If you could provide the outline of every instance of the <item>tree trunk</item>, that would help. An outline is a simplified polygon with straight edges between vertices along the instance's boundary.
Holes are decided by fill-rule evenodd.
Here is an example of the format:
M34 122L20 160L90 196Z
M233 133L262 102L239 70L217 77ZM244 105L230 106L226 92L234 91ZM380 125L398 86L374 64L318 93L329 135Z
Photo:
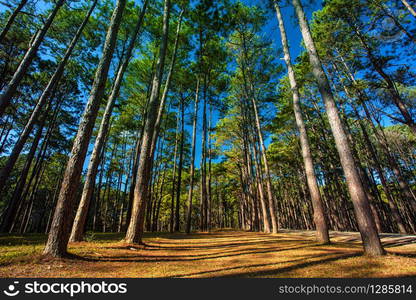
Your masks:
M369 255L381 255L385 254L379 238L374 220L372 216L370 206L360 179L345 132L335 102L328 80L324 71L319 57L301 4L299 0L291 0L295 8L304 41L308 52L312 70L317 82L319 90L324 101L329 121L346 179L347 184L354 207L356 217L363 243L365 253Z
M18 208L21 203L21 195L27 180L31 165L40 140L42 136L43 128L44 130L44 120L39 126L35 135L24 165L20 175L20 177L12 196L6 207L2 217L0 232L9 232L13 224L13 220L15 220ZM46 121L46 112L44 118Z
M189 234L191 230L192 210L192 203L194 183L194 175L195 169L194 162L195 164L196 144L196 134L198 114L199 92L199 84L200 82L198 77L196 86L195 97L194 110L193 125L192 148L191 152L190 173L190 181L188 195L188 205L187 212L186 229L186 233Z
M155 206L155 210L154 214L152 227L152 231L157 231L157 230L159 219L160 208L163 196L164 188L165 184L166 172L166 168L163 170L161 182L159 190L157 202Z
M175 217L175 224L174 231L177 232L180 230L180 199L181 193L182 173L183 163L185 135L185 120L184 122L185 117L184 110L185 110L184 106L185 106L183 97L181 97L181 131L180 140L179 157L178 174L177 187L176 194Z
M136 184L134 192L134 198L132 206L131 217L128 229L126 234L125 241L129 243L142 243L142 238L144 227L144 214L146 210L147 202L148 189L151 173L151 169L150 167L153 159L151 151L152 140L154 131L155 130L154 125L157 117L158 109L160 105L159 101L160 87L163 74L167 47L169 27L170 9L170 0L165 0L164 4L163 27L162 40L160 46L160 50L156 68L156 73L153 79L151 95L149 101L148 113L146 119L142 142L142 146L140 152L140 158L139 165L136 176Z
M256 143L254 141L250 141L252 145L252 149L254 158L254 163L256 170L255 179L256 177L257 185L257 189L258 191L262 215L263 225L263 232L268 233L272 232L268 215L268 210L264 189L262 176L261 172L262 172L261 164L259 161L259 157Z
M126 2L126 0L118 0L115 9L113 13L103 49L104 49L96 72L91 92L77 133L66 169L61 189L47 241L43 254L55 257L65 256L73 219L72 211L77 195L77 189L79 185L83 166L88 146L105 88L109 69L116 43L117 36Z
M115 103L119 95L125 72L131 59L144 17L147 8L148 0L146 0L144 4L133 34L132 34L125 56L125 58L118 71L116 78L114 82L112 91L107 102L107 104L97 136L91 157L81 198L73 225L70 240L72 242L81 241L83 238L83 234L91 197L94 190L95 182L100 161L99 160L107 133L109 129L110 120Z
M212 226L212 172L212 140L211 136L212 126L212 105L210 101L209 105L208 134L208 170L207 191L207 228L208 232L211 230Z
M357 91L359 96L362 107L364 110L367 119L374 133L386 155L389 163L393 172L396 176L401 190L412 206L416 212L416 199L413 194L407 183L403 179L400 171L395 159L391 156L390 152L391 152L385 139L383 139L382 130L377 129L373 122L368 108L366 102L368 96L362 91L358 89ZM349 67L341 56L342 63L352 83L357 84L357 82ZM386 194L392 194L387 192L386 192ZM383 179L384 176L379 178Z
M39 99L31 115L19 137L6 163L0 172L0 194L1 194L12 170L29 136L45 105L51 98L58 87L58 83L63 75L64 69L71 55L73 50L77 43L95 7L98 0L95 0L93 4L79 27L68 48L65 53L65 54L48 83L45 89Z
M403 117L404 118L403 123L407 125L411 129L414 134L416 134L416 124L411 115L408 109L406 104L403 100L394 81L391 76L386 73L384 69L375 55L373 50L366 40L364 36L355 25L351 21L350 25L359 39L368 56L368 58L376 71L380 76L386 83L388 92L389 92L394 103Z
M55 17L59 10L64 4L67 0L58 0L50 14L46 20L43 26L32 38L28 49L14 74L12 78L3 90L3 92L0 96L0 117L2 117L7 107L10 106L12 98L16 92L17 88L25 75L41 44Z
M264 170L266 177L266 186L268 198L268 203L272 226L272 232L277 234L278 228L277 217L274 200L274 196L269 167L268 161L266 153L266 148L264 144L263 134L261 128L259 116L256 102L253 96L251 98L254 112L255 120L260 147L261 156L264 166Z
M152 139L152 144L151 153L153 153L155 148L157 138L160 133L161 124L164 111L165 105L169 90L177 56L178 47L179 43L179 38L184 10L181 10L178 20L173 52L169 69L166 79L165 86L162 95L159 107L157 118L156 120L154 133Z
M200 201L200 231L206 231L207 219L207 210L206 212L207 204L207 187L206 174L207 140L207 78L206 80L207 74L204 78L203 101L202 126L201 145L201 167L200 165L201 173L201 179L200 183L201 187L200 190L201 194Z
M321 243L329 243L330 241L327 222L321 196L317 182L310 146L305 124L303 119L300 101L300 96L296 80L295 73L293 69L286 31L280 8L276 0L274 0L274 4L279 25L284 54L284 58L288 71L288 75L291 87L293 99L293 108L296 122L299 132L299 136L301 147L301 151L303 159L307 182L312 202L314 214L314 220L316 227L317 241Z
M254 121L256 126L257 134L258 139L260 147L259 151L264 165L264 170L266 177L266 186L268 203L268 207L270 215L272 226L272 232L277 234L278 230L278 224L276 211L275 206L274 196L269 167L264 142L257 105L255 97L255 93L254 88L252 82L248 82L250 76L246 74L247 52L247 48L245 35L242 36L243 46L243 58L241 67L244 83L245 96L251 100L254 116ZM263 220L267 220L267 214L263 212ZM269 229L265 228L266 232Z
M172 234L174 232L175 204L175 196L176 184L177 164L178 143L178 138L179 122L180 118L179 117L179 113L177 113L177 119L175 135L175 144L173 161L172 182L171 196L170 215L170 225L169 230Z
M393 218L398 228L400 233L404 234L406 233L406 229L404 225L397 206L392 196L391 192L389 188L380 163L377 155L363 123L360 115L354 103L350 103L353 109L355 115L359 123L365 142L366 147L372 159L376 169L382 185L382 187L386 195L388 204L390 208ZM377 210L375 209L370 200L370 205L375 219L378 231L381 232L379 223L380 223L377 213ZM364 175L362 176L363 182L368 178L364 169L360 173ZM350 94L346 86L343 85L346 94L350 99ZM350 140L352 140L352 137L350 133ZM358 170L363 169L363 166ZM361 99L362 102L364 99Z
M8 19L3 29L0 34L0 43L2 43L7 34L11 27L15 19L22 9L26 4L29 1L27 0L22 0L11 14Z
M57 104L55 109L47 131L44 137L41 145L30 177L28 181L24 180L24 183L21 179L22 186L20 191L19 186L15 191L13 196L12 203L17 201L21 203L14 215L13 219L9 220L13 220L13 222L10 226L9 232L13 231L20 212L24 205L25 200L30 191L32 184L33 180L37 181L37 175L40 171L41 167L46 156L46 152L48 148L52 133L55 128L57 124L57 120L62 102L62 98L61 97ZM28 176L22 173L20 177ZM5 226L8 221L4 220Z
M127 189L128 190L131 178L131 173L133 166L134 157L135 153L136 152L132 151L131 152L128 164L128 168L126 174L126 181L123 193L122 201L123 205L120 214L120 220L119 225L118 232L122 232L124 227L124 212L127 202L126 204L128 197Z
M134 190L136 182L136 178L135 174L137 173L139 160L140 151L142 138L143 137L141 129L139 134L136 140L134 151L133 167L130 176L132 177L132 181L129 188L129 194L127 210L126 219L125 229L123 230L126 230L131 217L131 213L134 196Z
M401 1L403 4L414 17L416 18L416 12L413 7L409 4L407 0L401 0Z
M95 202L94 208L94 212L92 228L93 231L96 231L97 222L99 218L100 212L101 191L102 187L104 172L105 172L104 165L105 160L106 148L107 140L104 145L100 160L101 162L100 173L98 182L98 186L96 187L94 200Z
M48 116L50 108L48 107L45 111L43 116L39 124L39 128L32 142L31 147L27 156L25 164L21 173L19 181L3 215L1 224L0 228L0 232L9 232L13 224L13 220L16 218L17 210L21 202L22 197L22 193L26 184L27 177L29 173L30 167L36 151L38 147L39 142L42 136L43 129L45 125ZM51 131L52 131L56 124L56 120L62 103L62 101L58 101L52 115L52 120L50 123L48 131L45 135L45 139L48 139Z

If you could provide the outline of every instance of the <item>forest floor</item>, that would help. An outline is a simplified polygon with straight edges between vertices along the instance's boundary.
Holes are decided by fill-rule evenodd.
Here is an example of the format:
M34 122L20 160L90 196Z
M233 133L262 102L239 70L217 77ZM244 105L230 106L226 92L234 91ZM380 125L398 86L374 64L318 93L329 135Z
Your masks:
M0 236L0 277L93 277L106 278L123 277L158 278L208 277L334 277L416 277L416 236L389 234L381 234L383 244L388 252L387 256L378 258L363 256L359 233L331 232L332 245L320 245L314 241L314 232L285 230L276 235L259 233L226 230L209 233L196 233L191 235L162 233L156 234L146 234L144 239L146 246L140 247L121 243L122 234L89 234L88 241L70 244L69 252L75 256L70 259L49 260L40 256L47 236L33 234L24 236L6 235Z

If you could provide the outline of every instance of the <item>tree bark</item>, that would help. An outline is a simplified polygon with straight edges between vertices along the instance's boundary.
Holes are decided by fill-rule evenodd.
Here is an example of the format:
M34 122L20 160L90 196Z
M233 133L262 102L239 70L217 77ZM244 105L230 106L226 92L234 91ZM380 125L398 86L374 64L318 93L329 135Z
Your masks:
M405 197L409 202L412 206L416 212L416 198L412 192L409 186L403 178L400 171L398 164L392 156L387 142L384 138L383 133L381 129L383 127L377 128L373 123L371 115L366 103L368 96L362 91L358 89L357 91L361 101L361 105L364 110L367 119L386 156L393 172L396 176L400 187ZM344 67L347 74L353 84L357 84L355 77L346 63L342 56L340 56Z
M401 1L403 4L414 17L416 18L416 12L414 8L409 4L407 0L401 0Z
M255 177L256 179L260 205L262 214L263 228L264 233L268 233L272 232L268 214L268 208L266 200L267 197L265 195L262 176L261 172L262 172L261 164L259 160L259 157L256 142L250 139L252 146L251 148L253 153L254 159L254 164L256 171Z
M387 89L390 94L394 104L395 104L404 119L403 123L407 125L411 129L414 134L416 134L416 124L411 115L397 88L396 84L391 76L386 73L383 67L380 63L373 50L366 40L365 36L361 33L357 26L350 21L350 25L353 29L356 35L359 39L363 47L367 53L369 61L370 61L376 71L380 76L385 81L387 85Z
M9 107L11 103L12 98L16 92L17 88L25 75L41 44L55 17L59 10L64 4L66 0L58 0L55 5L53 9L49 15L42 28L33 36L28 49L25 54L13 76L9 83L4 87L3 92L0 96L0 117L2 117L7 107Z
M134 50L143 21L147 6L149 0L146 0L144 4L135 28L130 40L125 56L124 60L119 69L116 78L114 82L112 91L109 97L96 140L94 146L89 165L81 198L75 218L70 238L71 242L81 241L83 238L83 234L88 211L90 201L94 188L100 160L99 160L107 133L109 129L110 120L115 103L119 95L125 72L128 66Z
M157 118L156 120L154 133L152 138L152 142L151 153L153 153L155 148L157 137L159 136L165 105L170 87L172 77L176 61L179 42L179 38L181 27L184 10L181 10L180 14L178 18L178 22L177 26L173 52L169 69L166 79L165 84L160 103Z
M330 242L328 227L324 209L321 196L317 182L311 150L305 124L303 119L300 101L300 95L296 80L295 73L293 69L287 36L285 27L280 8L276 0L274 0L274 4L279 25L279 26L284 54L284 58L288 71L288 75L292 92L293 100L293 108L297 127L299 131L299 136L301 147L301 151L303 159L307 182L312 202L314 214L314 220L316 227L317 241L325 244Z
M31 115L12 150L12 151L6 163L0 172L0 196L6 184L12 170L25 144L31 133L33 128L39 117L45 105L51 98L58 87L58 84L63 74L66 65L71 55L73 50L77 43L95 7L98 0L95 0L94 2L77 31L66 51L64 56L49 81L45 89L39 99Z
M278 226L277 215L275 205L274 196L269 167L266 152L266 148L264 144L264 140L262 131L260 121L257 105L255 97L255 93L252 81L248 80L250 76L246 74L246 70L248 62L247 53L246 37L242 33L242 45L243 57L241 69L243 74L244 86L246 97L250 99L253 111L254 117L255 126L257 131L257 135L260 147L259 151L264 165L264 172L266 176L266 186L268 203L268 207L270 215L272 232L277 234L278 230ZM263 220L268 222L267 212L263 212ZM267 223L265 223L265 232L270 231L267 227ZM259 185L260 191L262 190L262 186Z
M47 107L40 121L38 126L38 130L34 137L31 147L27 156L25 164L22 171L20 175L19 181L15 189L12 197L9 202L3 215L0 227L0 232L6 232L10 231L13 225L13 221L16 217L18 208L22 201L22 193L26 184L27 179L34 156L39 144L46 121L49 114L50 107ZM52 116L52 120L49 125L49 129L45 135L45 139L49 138L51 132L55 126L57 117L62 103L62 98L56 105L53 111Z
M11 14L8 19L0 34L0 43L2 43L11 27L15 19L22 9L26 4L29 1L27 0L22 0Z
M360 115L354 103L350 103L353 109L355 115L357 119L364 137L366 147L372 159L381 182L384 191L394 220L398 228L400 233L404 234L406 233L406 229L404 225L397 206L395 201L392 196L391 192L389 188L380 163L372 143L369 137L366 129L363 123ZM375 219L378 231L381 232L380 227L380 222L376 210L370 200L370 205ZM365 188L364 181L368 178L366 173L362 166L358 171L362 174L363 183ZM343 85L346 94L350 99L350 95L349 91L345 85ZM350 140L352 140L352 136L350 134ZM365 99L361 99L362 102ZM367 189L369 190L369 185ZM372 193L369 191L370 195ZM362 171L359 170L362 169Z
M207 228L208 232L211 230L212 226L212 139L211 135L212 129L212 104L210 101L209 105L208 134L208 169L207 190Z
M37 173L37 171L45 158L47 149L54 129L55 129L57 124L57 120L62 103L62 97L60 97L53 112L49 125L44 137L41 145L33 168L32 169L32 173L27 182L26 178L28 174L24 174L30 171L30 152L27 159L28 166L29 170L22 170L21 176L19 184L14 191L13 198L11 199L12 207L18 203L17 209L15 212L11 212L11 216L9 220L6 218L3 219L3 225L9 227L8 231L11 232L13 229L18 218L19 212L22 208L24 202L28 194L33 181ZM40 124L44 123L44 122L49 115L49 106L45 112ZM35 137L33 143L32 147L38 149L37 137ZM8 223L12 221L13 221L9 226Z
M73 219L72 213L72 209L77 196L76 192L80 182L82 170L88 148L89 141L91 137L93 129L105 88L109 69L116 43L117 36L126 2L126 0L118 0L114 11L111 20L107 33L102 55L95 76L91 92L80 124L78 130L64 176L62 185L46 245L43 253L50 256L57 257L65 256Z
M175 135L175 144L173 161L172 186L171 193L170 214L170 225L169 229L172 234L174 231L174 225L175 211L174 213L175 205L175 198L176 184L177 164L178 143L178 138L179 122L180 118L179 117L179 113L177 113L177 117Z
M194 111L193 124L192 147L191 153L190 172L190 179L188 195L188 200L187 198L188 206L187 211L186 230L187 235L191 232L192 210L193 189L194 187L194 175L195 169L194 162L195 164L196 144L196 134L198 115L199 92L199 84L200 82L198 77L197 81L195 95Z
M15 220L18 208L21 203L21 194L23 190L26 183L28 174L40 140L41 139L44 126L44 120L39 126L35 135L31 146L26 159L25 163L21 172L19 180L11 198L6 207L1 219L2 219L0 228L0 232L9 232L13 224L13 220ZM44 118L46 121L46 112Z
M175 216L175 224L174 231L177 232L180 230L180 203L181 189L182 177L183 159L184 153L185 131L185 120L184 122L185 116L184 112L185 108L184 107L185 105L183 97L181 97L181 105L180 103L181 109L181 130L180 139L179 156L178 173L177 188L176 193Z
M313 40L300 0L291 0L295 8L304 41L308 52L312 70L318 85L318 87L324 101L329 122L334 138L346 179L349 191L354 207L356 217L363 243L365 254L377 256L385 254L379 238L368 200L361 182L347 138L345 131L342 124L328 80L324 71Z
M144 229L144 215L146 210L147 202L148 189L151 173L151 168L150 168L153 157L151 152L151 148L153 135L155 129L154 126L157 116L158 109L160 105L159 100L161 81L164 69L165 60L167 49L169 27L170 9L170 0L165 0L164 4L163 25L162 42L161 40L159 55L156 68L156 73L153 79L151 95L149 100L148 113L146 119L142 142L142 146L140 152L140 158L139 165L136 176L136 184L134 192L134 198L132 206L131 217L125 239L126 242L131 243L142 243L142 237Z
M253 96L251 99L254 111L255 121L256 126L259 140L260 148L261 155L264 167L264 171L266 176L266 186L268 198L268 203L272 226L272 233L278 233L278 228L277 215L275 207L274 199L273 186L272 188L271 178L268 161L266 153L266 148L264 144L263 134L261 128L256 101Z

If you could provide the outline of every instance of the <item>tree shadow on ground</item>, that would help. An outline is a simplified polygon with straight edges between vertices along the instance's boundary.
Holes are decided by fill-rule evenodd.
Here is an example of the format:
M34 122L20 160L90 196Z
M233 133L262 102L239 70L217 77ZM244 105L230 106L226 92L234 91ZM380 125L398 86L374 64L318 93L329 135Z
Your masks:
M92 234L92 241L77 243L71 243L69 248L71 255L61 259L41 259L41 243L46 235L33 235L28 238L17 236L0 236L3 242L9 240L18 247L5 246L0 250L4 253L23 250L31 254L27 256L21 255L17 264L0 269L1 274L36 276L57 276L70 277L83 275L133 277L147 278L154 277L209 277L299 277L306 276L365 277L407 274L411 276L414 269L412 265L416 256L413 246L396 248L395 247L414 243L415 236L383 235L382 238L390 256L373 259L362 255L362 246L358 233L331 233L334 241L328 245L323 245L316 242L314 232L298 232L288 233L282 230L278 235L258 233L225 231L221 232L185 234L155 233L146 233L144 239L145 245L140 246L119 242L123 235L119 233ZM36 245L36 252L30 252L32 245ZM388 264L395 261L394 268ZM362 256L361 258L348 260L350 258ZM407 265L401 268L402 263Z
M348 258L360 256L360 253L355 253L353 254L346 254L313 261L296 264L292 266L283 267L265 271L252 271L235 273L222 275L218 275L208 276L208 278L214 277L217 278L230 278L253 277L262 277L270 275L292 271L298 269L326 263ZM326 257L333 254L327 255L319 255L301 259L291 260L269 264L251 265L226 268L215 270L184 274L180 274L172 277L186 277L193 276L202 275L210 273L219 272L229 271L243 268L258 267L262 267L293 262L302 261L313 258L320 257Z
M394 251L387 251L388 253L389 254L402 257L412 258L416 258L416 253L406 253Z
M305 261L305 258L299 258L301 259L286 260L281 262L277 262L264 264L256 264L242 265L233 267L217 269L191 273L183 274L168 276L165 278L177 278L194 276L201 275L216 273L235 270L248 268L265 267L276 265L279 265L287 263L293 263L301 261ZM308 259L320 258L324 257L321 255L316 255L312 256L308 256ZM217 275L212 277L222 277Z
M199 261L213 259L225 258L241 256L246 255L257 254L274 253L293 250L297 250L312 247L314 247L310 245L297 247L287 248L282 248L280 249L275 247L264 250L258 250L250 251L238 250L234 251L237 253L229 253L227 254L221 253L194 255L177 255L171 256L167 255L159 256L142 255L126 256L117 256L97 257L99 258L92 257L88 257L84 256L81 260L86 260L100 262L141 262L178 262ZM140 259L136 258L140 257Z

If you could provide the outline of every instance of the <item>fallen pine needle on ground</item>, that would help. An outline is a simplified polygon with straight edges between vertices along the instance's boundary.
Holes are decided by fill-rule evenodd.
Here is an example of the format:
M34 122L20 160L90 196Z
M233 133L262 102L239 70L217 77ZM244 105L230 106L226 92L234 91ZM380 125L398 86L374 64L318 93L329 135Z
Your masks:
M225 230L206 233L187 234L145 233L145 246L130 245L122 243L123 234L107 233L88 234L85 242L71 243L68 249L73 258L57 259L46 259L41 255L46 239L45 235L32 234L23 236L9 235L0 235L0 277L56 277L107 278L112 277L158 278L259 277L285 278L326 277L416 277L416 236L389 234L382 234L381 238L388 255L381 257L363 256L359 233L339 232L331 232L332 243L328 245L320 245L314 241L314 232L285 230L273 235L260 233Z

